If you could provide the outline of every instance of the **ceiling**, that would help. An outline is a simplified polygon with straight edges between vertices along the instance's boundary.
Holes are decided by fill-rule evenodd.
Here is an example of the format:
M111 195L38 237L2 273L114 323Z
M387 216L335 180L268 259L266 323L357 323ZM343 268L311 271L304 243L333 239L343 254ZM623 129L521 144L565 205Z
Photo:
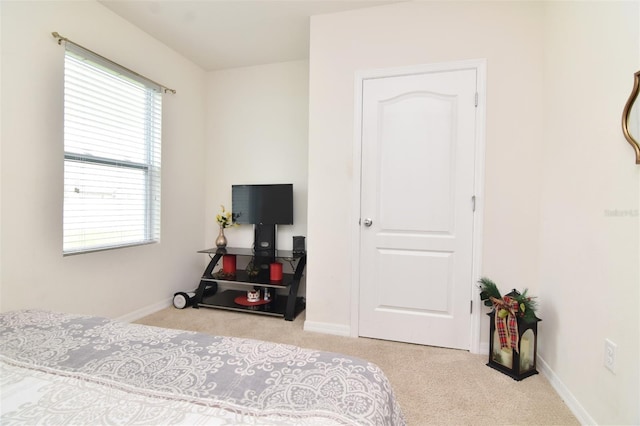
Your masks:
M101 4L181 54L207 71L288 61L308 58L309 46L309 24L311 15L330 13L391 3L395 1L353 0L158 0L151 1L139 0L100 0Z

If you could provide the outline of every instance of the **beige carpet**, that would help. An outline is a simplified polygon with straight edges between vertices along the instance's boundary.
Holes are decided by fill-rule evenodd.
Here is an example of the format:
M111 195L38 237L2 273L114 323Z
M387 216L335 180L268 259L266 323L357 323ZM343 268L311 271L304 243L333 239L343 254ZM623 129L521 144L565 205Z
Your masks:
M211 334L244 337L291 344L308 348L342 353L366 359L380 366L390 379L403 412L409 425L575 425L580 424L542 374L535 375L518 382L503 374L486 366L487 357L463 351L361 338L350 338L303 331L304 312L291 323L278 318L202 308L180 310L170 307L141 319L138 323L171 328L197 331Z

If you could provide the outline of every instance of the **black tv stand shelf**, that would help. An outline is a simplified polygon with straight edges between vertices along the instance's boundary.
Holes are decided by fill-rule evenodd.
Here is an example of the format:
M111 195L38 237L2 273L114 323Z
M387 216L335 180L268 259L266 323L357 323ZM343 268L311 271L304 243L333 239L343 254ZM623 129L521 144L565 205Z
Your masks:
M194 308L204 307L252 313L280 317L284 317L285 320L291 321L301 312L305 309L304 299L297 296L300 282L306 263L306 253L297 253L287 250L272 250L264 251L241 248L232 248L228 247L223 249L215 248L198 251L209 255L211 259L204 272L197 290L192 302ZM220 275L212 271L225 254L271 261L284 260L296 265L293 273L283 273L282 281L274 282L269 279L269 270L262 270L255 276L250 276L247 271L238 269L233 276ZM271 288L272 300L265 304L246 306L236 303L235 299L239 296L246 295L246 291L236 290L226 290L218 293L218 283L246 286L247 290Z
M251 306L242 306L234 302L236 298L245 294L243 291L229 289L211 296L204 297L203 302L198 305L204 307L222 309L241 312L245 312L277 317L283 317L288 320L293 320L304 308L304 303L303 298L297 296L293 317L288 319L286 314L287 308L287 301L288 297L281 297L275 296L273 301L268 304Z

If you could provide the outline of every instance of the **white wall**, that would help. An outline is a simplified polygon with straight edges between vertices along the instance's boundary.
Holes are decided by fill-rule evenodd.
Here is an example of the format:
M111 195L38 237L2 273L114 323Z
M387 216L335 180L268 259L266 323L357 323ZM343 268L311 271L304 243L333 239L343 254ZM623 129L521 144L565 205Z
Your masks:
M505 293L512 288L529 288L532 295L538 293L537 261L538 223L538 172L540 158L542 85L541 64L543 56L541 35L542 9L537 3L505 2L409 2L311 18L309 181L309 257L307 291L307 321L315 326L350 325L351 257L351 236L358 219L348 222L352 218L354 127L354 74L358 70L480 58L487 58L486 188L483 259L482 272L496 281Z
M204 100L205 72L94 1L17 2L2 1L2 52L1 142L2 146L1 181L1 309L42 308L115 317L134 313L155 304L167 303L175 291L195 288L202 271L202 261L195 252L203 246L202 224L204 220ZM63 169L63 67L64 50L50 34L54 31L178 91L176 95L165 95L163 103L162 235L158 244L66 257L62 256Z
M541 178L540 297L542 318L539 348L541 356L564 386L574 395L576 404L586 410L588 417L581 419L585 423L610 424L640 424L640 315L640 214L640 166L635 164L634 151L624 138L620 126L622 111L631 91L634 73L640 69L640 2L547 2L545 27L545 136L542 140L544 151ZM617 343L617 370L614 375L603 367L605 338Z
M239 184L293 183L294 191L294 224L278 226L277 248L291 250L293 235L306 235L307 228L308 108L308 61L287 62L209 72L207 78L206 138L207 142L204 156L206 164L205 209L205 234L207 247L213 247L218 231L215 216L220 210L221 203L231 211L231 185ZM225 229L229 247L250 247L253 242L253 228L250 224Z
M351 257L352 216L354 76L356 70L475 58L487 58L486 193L482 274L495 280L503 290L527 288L539 298L541 319L539 348L543 369L583 423L639 424L638 330L639 272L640 246L637 213L622 217L607 216L606 210L638 211L639 167L633 164L632 149L626 144L620 130L620 115L631 88L633 72L638 69L638 2L411 2L312 18L310 69L309 180L309 252L306 322L340 330L350 324ZM604 337L618 343L618 372L613 375L603 368Z

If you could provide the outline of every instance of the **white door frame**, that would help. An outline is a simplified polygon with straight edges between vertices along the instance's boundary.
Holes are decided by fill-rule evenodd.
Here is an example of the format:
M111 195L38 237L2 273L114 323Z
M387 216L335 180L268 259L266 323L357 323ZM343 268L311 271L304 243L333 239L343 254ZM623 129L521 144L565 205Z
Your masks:
M360 245L361 190L362 180L361 172L362 150L361 142L362 134L362 115L363 85L365 80L379 78L452 70L474 69L477 73L477 83L478 101L476 118L475 139L474 177L475 211L473 222L473 241L471 297L473 308L471 318L470 353L488 353L488 343L482 346L480 341L483 311L477 284L481 276L482 238L484 202L485 127L486 121L486 59L467 60L419 65L405 67L367 70L356 72L355 78L354 115L353 179L351 215L352 233L351 239L352 255L351 308L351 337L359 336L359 320L360 264L361 260Z

